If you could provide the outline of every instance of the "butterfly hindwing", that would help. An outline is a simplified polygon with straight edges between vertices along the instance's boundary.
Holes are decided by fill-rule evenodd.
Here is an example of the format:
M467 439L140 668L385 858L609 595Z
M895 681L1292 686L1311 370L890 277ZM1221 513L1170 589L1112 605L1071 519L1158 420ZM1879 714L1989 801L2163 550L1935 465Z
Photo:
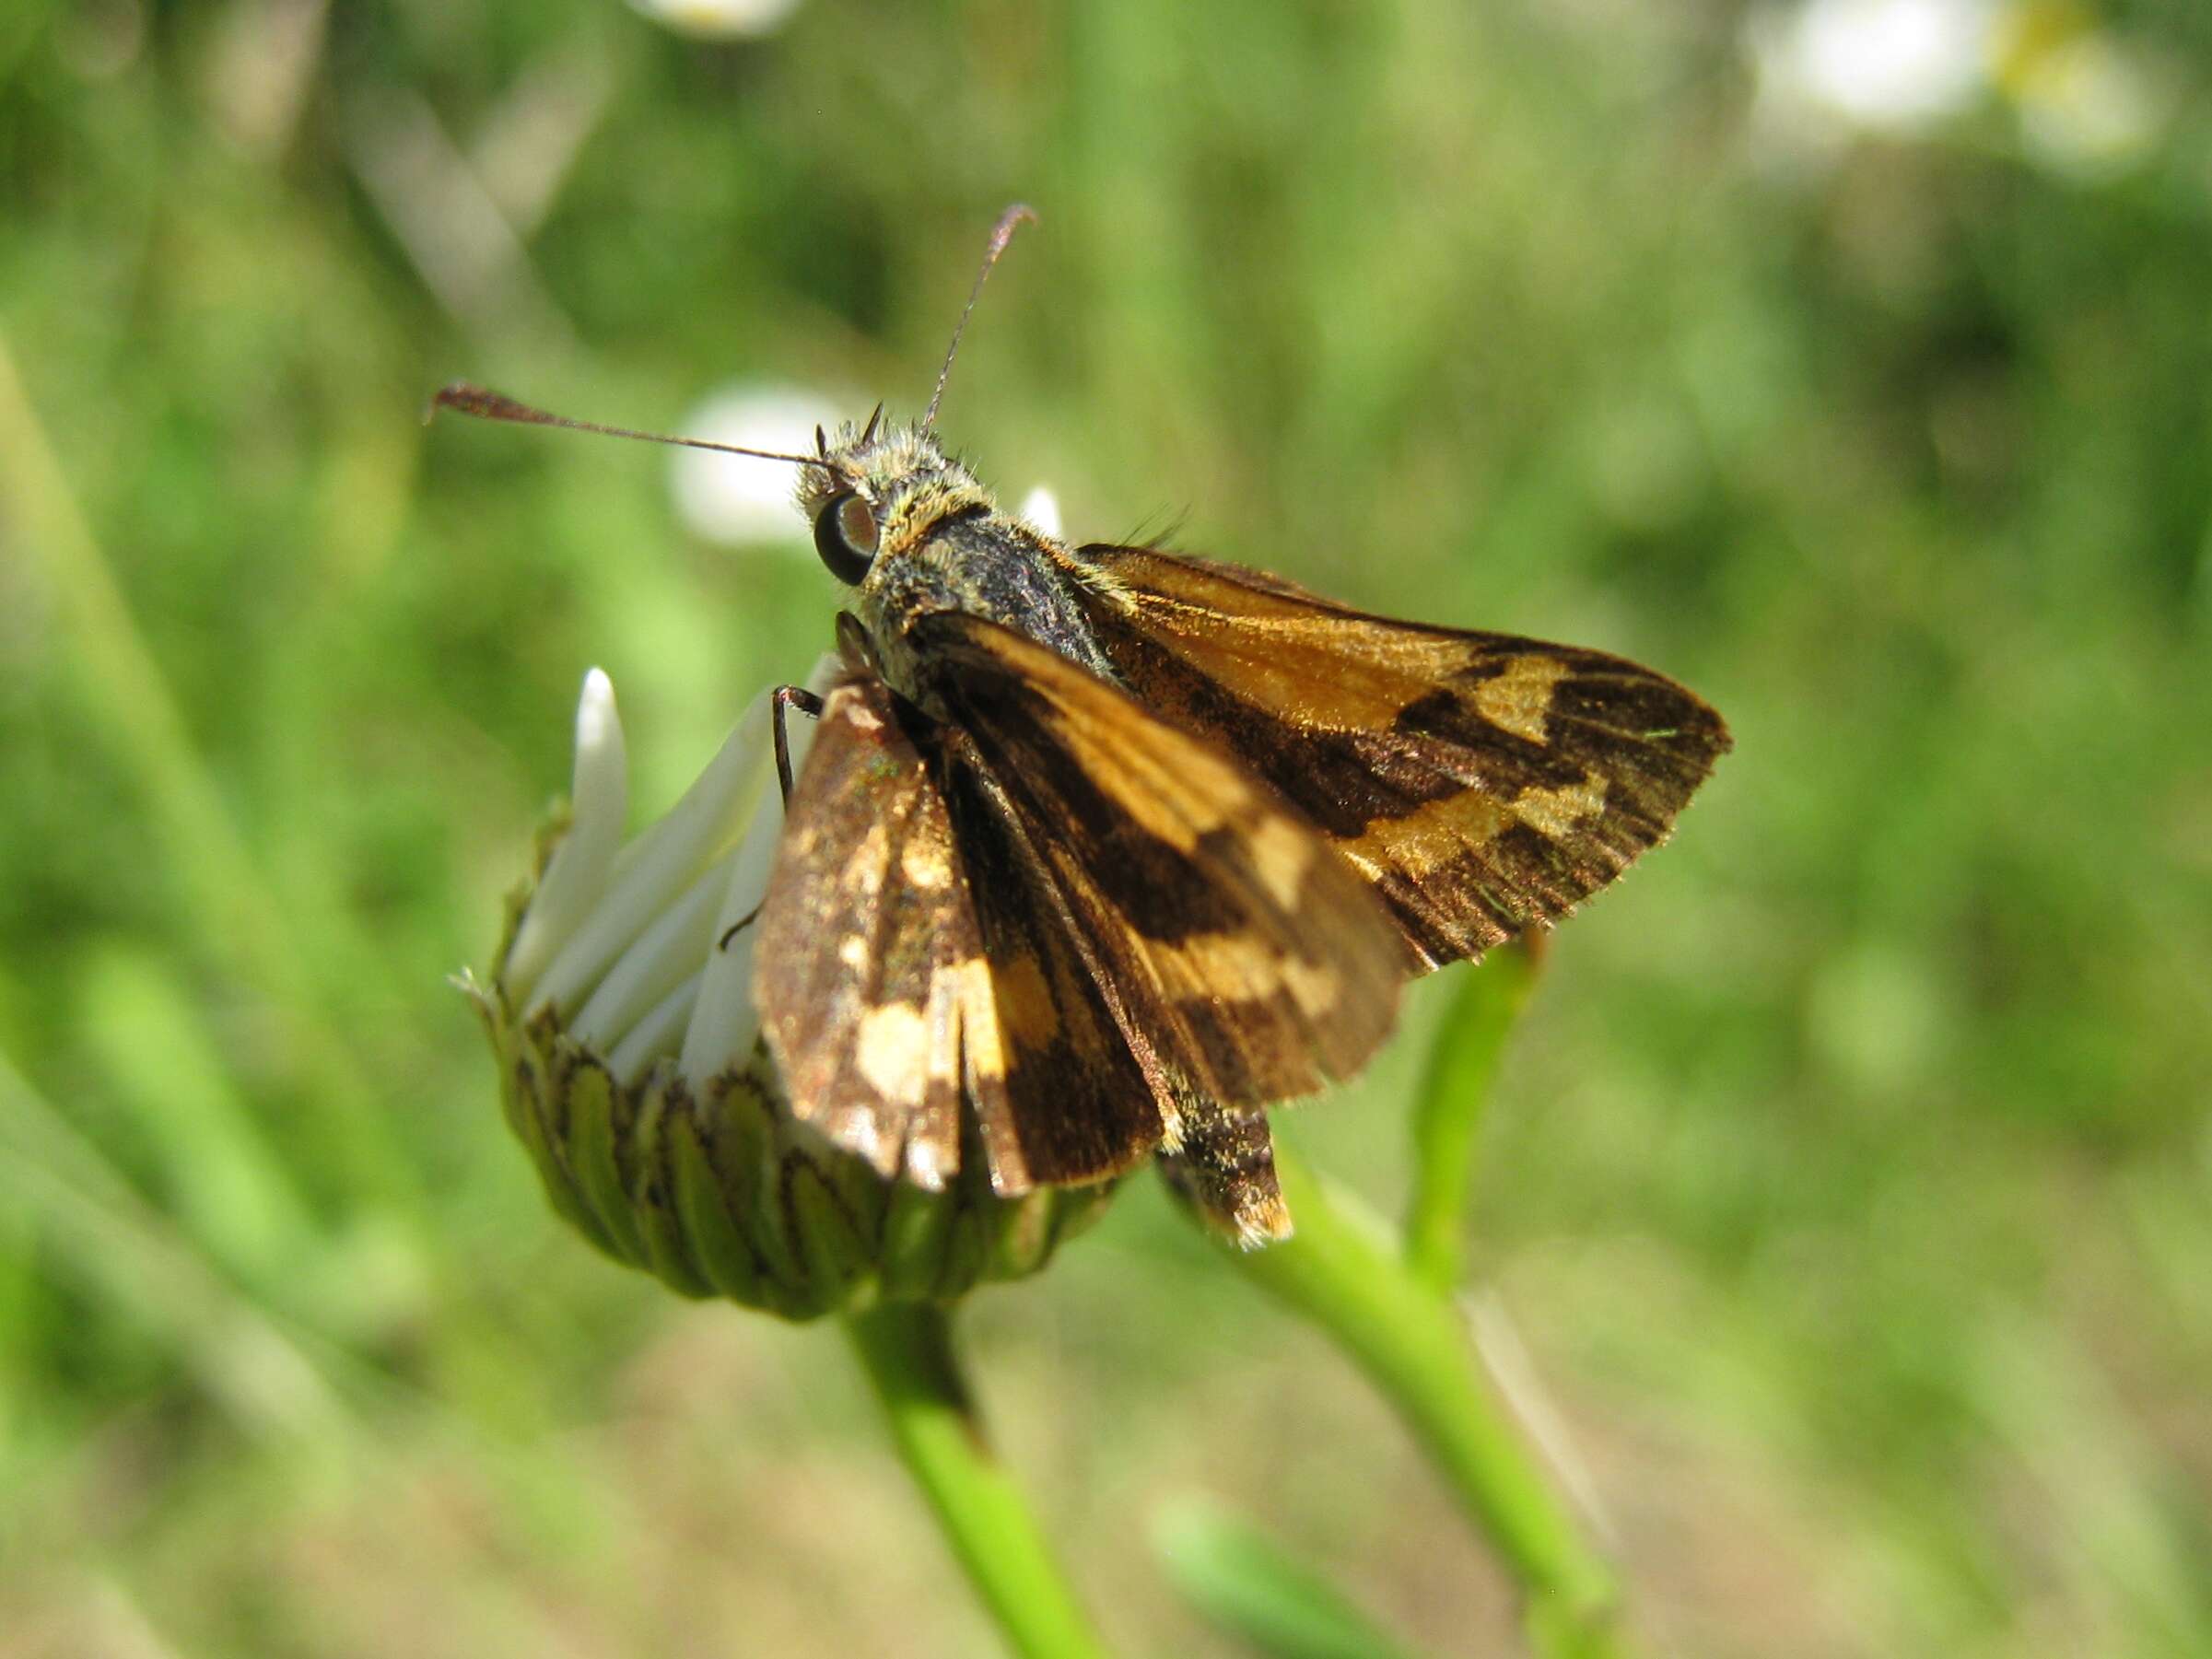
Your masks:
M787 824L761 915L755 987L767 1039L798 1116L889 1175L899 1172L931 1190L942 1188L958 1170L962 1097L1003 1092L988 1062L996 1046L980 935L943 800L889 687L866 675L846 679L827 695L814 740L787 806Z
M1403 966L1394 929L1357 877L1272 790L1209 742L1163 723L1121 690L1023 635L968 614L944 612L918 621L908 637L951 719L1003 790L1073 923L1120 1030L1171 1112L1176 1090L1191 1087L1225 1104L1255 1104L1310 1092L1362 1065L1391 1026Z
M1621 658L1504 635L1448 630L1385 620L1343 607L1273 578L1145 548L1088 545L1068 555L1099 643L1134 695L1166 721L1212 736L1305 813L1385 899L1416 969L1475 955L1532 925L1562 916L1659 840L1730 741L1717 715L1681 686Z

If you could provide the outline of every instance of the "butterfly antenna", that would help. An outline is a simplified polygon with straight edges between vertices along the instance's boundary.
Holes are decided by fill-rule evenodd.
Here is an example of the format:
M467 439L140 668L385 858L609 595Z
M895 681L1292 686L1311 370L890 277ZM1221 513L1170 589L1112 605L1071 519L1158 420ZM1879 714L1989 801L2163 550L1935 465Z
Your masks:
M1025 204L1016 204L1007 208L995 225L981 265L954 333L922 424L926 431L933 423L965 329L990 273L1021 222L1037 222L1037 214Z
M820 458L778 452L680 436L662 435L564 417L522 403L505 395L476 385L457 381L438 391L425 414L426 423L444 409L487 420L559 427L624 438L766 459L804 465L820 465Z

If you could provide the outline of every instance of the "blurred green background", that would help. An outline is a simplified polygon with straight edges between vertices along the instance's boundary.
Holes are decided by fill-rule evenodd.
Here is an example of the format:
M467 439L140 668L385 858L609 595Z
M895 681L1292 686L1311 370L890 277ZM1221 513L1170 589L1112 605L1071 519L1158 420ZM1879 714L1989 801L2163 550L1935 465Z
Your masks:
M2183 1654L2212 1642L2212 9L1883 0L1396 4L848 5L811 0L752 40L691 39L604 0L18 4L0 38L0 1654L974 1653L992 1641L888 1451L836 1333L679 1302L560 1231L499 1121L482 1036L444 976L486 956L544 802L566 785L571 699L592 662L620 689L644 807L670 800L759 684L800 674L827 640L835 597L800 524L733 544L679 510L666 451L417 417L431 387L463 375L581 415L665 428L733 388L794 387L847 414L919 410L996 210L1037 204L977 317L941 425L1012 499L1047 481L1078 539L1153 528L1389 612L1562 637L1644 658L1709 695L1739 741L1673 844L1562 931L1487 1127L1473 1227L1488 1343L1602 1517L1652 1644L1692 1654ZM1040 1280L977 1296L966 1321L993 1425L1112 1638L1133 1653L1231 1653L1174 1600L1145 1541L1163 1505L1210 1493L1317 1560L1407 1638L1461 1653L1508 1644L1508 1595L1391 1421L1331 1353L1225 1272L1144 1179ZM1428 983L1374 1075L1292 1124L1312 1158L1392 1205L1404 1174L1403 1104L1447 985Z

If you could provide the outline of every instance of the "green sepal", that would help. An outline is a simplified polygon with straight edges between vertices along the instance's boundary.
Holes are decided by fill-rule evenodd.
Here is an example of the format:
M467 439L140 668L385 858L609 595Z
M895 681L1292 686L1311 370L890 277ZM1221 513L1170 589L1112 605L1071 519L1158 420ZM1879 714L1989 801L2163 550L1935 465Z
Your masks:
M618 1116L624 1105L614 1080L604 1067L564 1039L556 1054L553 1083L566 1120L566 1134L560 1148L579 1190L621 1258L634 1265L648 1265L631 1194L625 1187L617 1156Z
M493 992L473 989L492 1030L495 1048L502 1057L502 1086L508 1121L530 1154L553 1209L603 1252L620 1259L620 1252L571 1179L565 1157L557 1149L562 1144L559 1127L547 1118L556 1097L551 1083L552 1065L542 1041L545 1030L515 1026L506 1019L504 1006Z
M695 1260L717 1294L748 1305L759 1305L764 1298L762 1261L730 1213L712 1164L701 1144L699 1131L688 1111L673 1114L665 1135L677 1213Z
M687 1297L718 1296L798 1321L887 1302L953 1302L980 1283L1025 1278L1102 1210L1112 1183L1002 1197L993 1191L977 1147L950 1188L937 1193L884 1175L794 1119L762 1048L745 1068L726 1070L696 1093L665 1060L631 1083L616 1081L598 1057L567 1036L549 1010L518 1020L500 987L468 982L499 1065L503 1114L538 1170L552 1208L607 1256L647 1271Z
M663 1281L688 1297L702 1298L715 1294L714 1288L694 1257L676 1207L673 1182L664 1147L670 1120L671 1078L657 1075L644 1095L635 1117L631 1137L636 1163L628 1177L649 1268Z
M884 1298L890 1301L926 1301L937 1299L945 1278L947 1249L960 1205L958 1190L930 1191L912 1183L895 1184L884 1214L882 1248L881 1288Z
M813 1159L798 1153L781 1162L784 1210L805 1290L802 1317L845 1306L863 1281L872 1277L880 1233L870 1233L864 1218L847 1206L847 1193L832 1180L832 1173Z

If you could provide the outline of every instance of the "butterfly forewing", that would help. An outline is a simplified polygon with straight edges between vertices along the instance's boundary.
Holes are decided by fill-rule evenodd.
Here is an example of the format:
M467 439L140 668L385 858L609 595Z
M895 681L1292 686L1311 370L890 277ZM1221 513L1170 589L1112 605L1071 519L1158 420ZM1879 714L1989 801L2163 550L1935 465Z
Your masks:
M1003 1089L979 1097L978 1127L1000 1191L1097 1179L1130 1168L1164 1138L1162 1098L1117 1022L1094 955L1085 950L1047 862L1031 843L1003 790L961 737L947 732L942 772L963 865L975 875L971 887L991 985Z
M1165 719L1213 737L1304 812L1385 899L1415 969L1475 955L1535 923L1562 917L1660 839L1729 741L1718 716L1681 686L1621 658L1508 636L1394 623L1338 605L1275 578L1151 549L1092 545L1071 555L1099 641L1130 691Z
M948 612L918 622L911 637L952 719L1011 801L1026 838L1046 862L1126 1037L1160 1093L1187 1084L1224 1104L1257 1104L1309 1092L1359 1067L1389 1030L1403 967L1396 933L1360 880L1274 792L1211 744L1157 720L1128 695L1033 640L973 616Z

